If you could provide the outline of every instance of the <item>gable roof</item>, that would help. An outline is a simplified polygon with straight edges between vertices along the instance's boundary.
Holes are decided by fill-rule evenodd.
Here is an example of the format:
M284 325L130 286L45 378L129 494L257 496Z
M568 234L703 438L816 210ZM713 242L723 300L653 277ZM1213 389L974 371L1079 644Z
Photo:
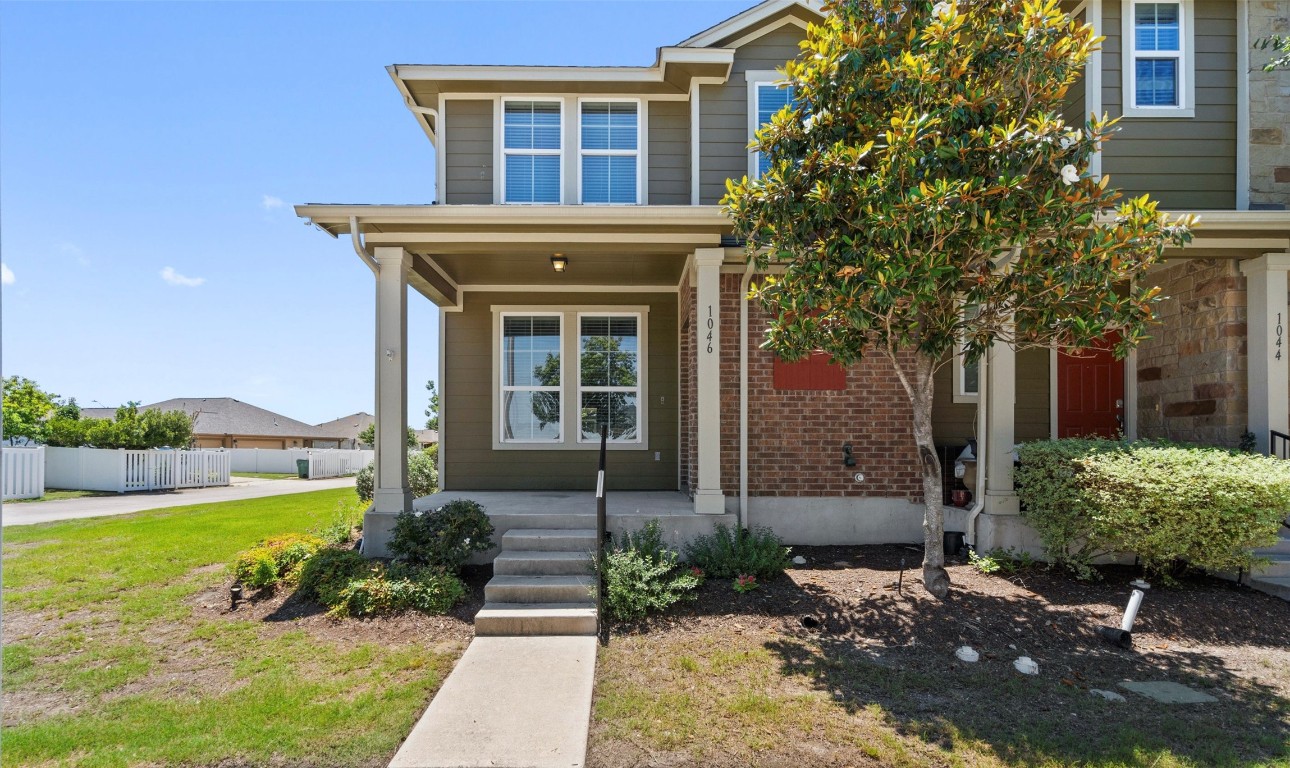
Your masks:
M176 398L140 406L138 410L181 411L194 417L194 434L207 435L240 435L302 437L321 439L344 439L354 437L367 424L362 424L350 435L348 427L340 428L345 420L365 416L369 423L373 418L370 414L360 413L315 426L291 418L232 398ZM116 408L85 408L80 411L82 418L115 418Z
M700 32L677 44L677 47L710 47L737 37L742 37L741 33L771 21L776 17L800 14L809 17L818 18L822 16L822 2L818 0L765 0L765 1Z
M316 425L316 429L328 435L346 439L356 439L361 432L374 422L374 415L364 412L359 412L333 420Z

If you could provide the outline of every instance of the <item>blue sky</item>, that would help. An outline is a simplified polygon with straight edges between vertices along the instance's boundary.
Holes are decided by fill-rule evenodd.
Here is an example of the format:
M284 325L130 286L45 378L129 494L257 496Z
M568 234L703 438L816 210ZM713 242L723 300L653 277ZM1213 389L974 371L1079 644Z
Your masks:
M295 203L431 203L435 155L383 69L393 63L648 65L659 45L673 44L754 4L755 0L634 2L100 3L0 2L0 257L3 261L1 368L87 406L182 397L233 397L313 423L373 408L373 280L346 241L336 241L302 224L290 210ZM425 406L424 382L437 373L437 311L415 293L409 298L409 419L416 425Z

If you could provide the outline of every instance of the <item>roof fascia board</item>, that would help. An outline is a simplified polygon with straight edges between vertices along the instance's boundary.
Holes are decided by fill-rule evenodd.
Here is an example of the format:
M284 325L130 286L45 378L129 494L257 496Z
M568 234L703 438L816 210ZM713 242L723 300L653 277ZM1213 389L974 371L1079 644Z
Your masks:
M395 67L385 67L388 73L402 96L406 106L423 129L433 146L437 147L436 126L432 126L429 121L430 117L425 111L430 108L418 104L402 79L398 74ZM435 114L436 120L441 119L436 109Z
M701 32L679 43L677 47L707 47L757 24L769 17L794 6L800 7L817 15L822 15L822 4L817 0L768 0Z
M789 15L780 19L775 22L756 29L749 33L729 43L730 48L737 49L785 26L794 25L804 30L807 30L807 22L795 16Z

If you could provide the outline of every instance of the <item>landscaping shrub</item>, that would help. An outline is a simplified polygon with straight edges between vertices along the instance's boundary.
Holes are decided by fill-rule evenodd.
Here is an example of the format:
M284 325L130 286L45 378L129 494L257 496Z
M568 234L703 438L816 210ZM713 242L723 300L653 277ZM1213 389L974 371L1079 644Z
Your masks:
M408 462L409 485L412 493L415 498L429 495L438 491L437 457L438 453L438 446L434 445L424 450L409 453ZM374 461L360 470L356 476L356 491L360 501L368 502L372 501L374 490Z
M640 618L650 611L661 611L681 600L693 598L693 590L700 584L701 576L688 569L678 568L679 554L664 547L658 520L648 522L639 532L626 534L620 539L614 540L605 554L600 570L605 583L604 609L617 621Z
M1211 448L1146 441L1127 443L1101 439L1067 439L1023 444L1016 478L1024 519L1039 532L1048 557L1083 577L1093 576L1091 561L1099 555L1117 552L1136 554L1149 570L1161 571L1180 558L1197 567L1218 571L1233 571L1253 565L1251 550L1274 542L1282 521L1290 511L1290 461Z
M717 524L712 534L699 537L686 546L687 560L700 568L711 578L735 578L745 575L752 575L763 581L775 578L790 566L790 549L784 546L780 538L769 528L742 529Z
M493 547L493 527L481 505L468 499L456 499L428 512L405 511L397 516L389 545L389 549L396 559L413 566L426 566L454 573L459 572L473 552L485 552Z
M118 408L114 419L74 418L69 414L59 414L50 419L46 429L46 441L48 445L58 447L71 447L86 446L110 449L146 449L164 447L183 449L191 445L193 420L189 414L178 411L138 410L137 404L133 403Z
M367 577L350 581L338 594L338 600L330 606L329 615L365 616L413 609L432 614L444 614L466 596L466 587L456 575L432 568L414 567L396 563L387 568L377 563Z
M337 505L331 517L318 528L310 531L332 545L346 545L351 539L354 527L362 521L362 510L358 502L340 500Z
M252 588L261 589L282 582L292 582L297 578L300 564L325 547L326 542L316 536L305 534L286 534L261 541L258 545L239 556L234 566L236 580Z
M316 601L330 608L342 602L341 594L352 582L360 580L371 574L379 565L369 560L358 551L328 548L318 552L302 564L299 573L298 584L301 598Z

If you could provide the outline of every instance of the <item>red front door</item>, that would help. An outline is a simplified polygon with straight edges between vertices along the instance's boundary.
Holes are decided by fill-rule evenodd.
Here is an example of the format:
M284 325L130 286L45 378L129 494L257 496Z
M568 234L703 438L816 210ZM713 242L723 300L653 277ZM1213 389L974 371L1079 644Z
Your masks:
M1057 437L1076 437L1093 435L1115 438L1123 429L1125 386L1124 362L1114 358L1110 347L1119 339L1118 334L1111 334L1098 347L1073 354L1059 353L1057 367L1058 387Z

